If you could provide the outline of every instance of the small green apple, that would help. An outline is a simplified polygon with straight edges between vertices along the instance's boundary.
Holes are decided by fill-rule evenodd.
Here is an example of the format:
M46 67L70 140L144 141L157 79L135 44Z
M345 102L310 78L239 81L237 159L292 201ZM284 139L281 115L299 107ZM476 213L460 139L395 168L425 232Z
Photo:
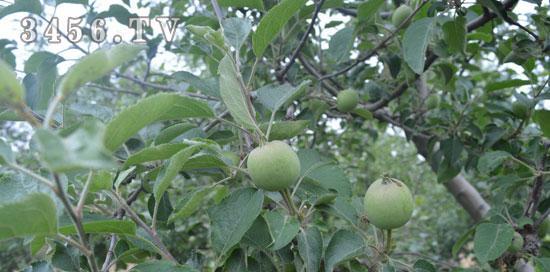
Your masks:
M524 244L524 239L520 233L516 232L515 231L514 236L512 242L512 243L509 248L509 251L513 253L515 253L519 251L523 248Z
M396 9L392 15L392 17L391 19L394 26L397 27L401 25L405 19L409 17L413 12L412 8L406 5L401 5Z
M364 204L366 215L370 223L381 229L393 229L398 228L406 224L411 217L414 204L412 194L406 185L399 180L387 177L377 180L369 186L364 198Z
M342 91L338 93L337 100L337 109L342 112L349 112L355 109L359 101L359 97L357 92L353 90L349 89Z
M248 172L252 180L257 187L269 191L279 191L288 188L294 184L299 177L301 168L299 158L289 145L281 141L272 141L262 146L255 148L250 154L247 161Z

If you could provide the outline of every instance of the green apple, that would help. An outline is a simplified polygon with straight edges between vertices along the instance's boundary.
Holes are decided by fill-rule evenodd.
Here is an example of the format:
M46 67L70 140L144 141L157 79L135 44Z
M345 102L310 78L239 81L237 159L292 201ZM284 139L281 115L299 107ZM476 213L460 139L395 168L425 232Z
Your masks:
M401 5L396 9L392 15L392 17L391 19L394 26L397 27L401 25L405 19L409 17L413 12L413 11L409 6L405 5Z
M300 175L300 170L301 170L299 158L289 145L281 141L273 141L254 149L250 154L247 161L248 172L253 182L259 188L270 191L279 191L290 187L296 182Z
M406 224L411 217L414 204L412 194L406 185L399 180L387 177L377 180L369 186L365 195L364 202L365 211L369 222L381 229L393 229L398 228Z
M355 109L359 101L359 97L357 92L353 90L349 89L342 91L338 93L337 100L337 109L342 112L349 112Z
M523 248L524 244L524 239L520 233L516 232L515 231L513 238L512 243L509 248L509 251L513 253L515 253L519 251Z

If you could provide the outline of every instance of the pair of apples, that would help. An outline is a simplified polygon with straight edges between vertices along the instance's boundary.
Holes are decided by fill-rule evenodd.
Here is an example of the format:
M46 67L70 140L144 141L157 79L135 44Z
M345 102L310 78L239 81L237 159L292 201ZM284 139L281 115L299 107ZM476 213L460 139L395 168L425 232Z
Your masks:
M252 180L257 187L269 191L281 191L291 187L297 181L300 176L301 170L300 161L297 155L288 144L281 141L272 141L253 150L250 154L247 161L248 172ZM381 229L393 229L401 227L408 222L412 214L413 208L413 200L411 192L405 184L399 180L387 177L384 177L372 183L365 194L364 205L366 215L370 223Z

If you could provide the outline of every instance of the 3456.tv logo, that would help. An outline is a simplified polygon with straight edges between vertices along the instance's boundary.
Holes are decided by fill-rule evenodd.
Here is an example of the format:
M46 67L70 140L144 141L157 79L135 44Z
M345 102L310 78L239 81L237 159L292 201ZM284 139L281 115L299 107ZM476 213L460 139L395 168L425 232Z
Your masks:
M89 29L83 28L83 17L71 17L67 18L66 29L61 29L59 17L53 17L49 20L42 18L49 23L43 31L39 31L37 21L33 16L28 16L19 21L23 31L20 35L20 39L26 43L31 43L36 41L37 37L41 34L47 39L49 43L60 43L62 37L74 43L80 42L85 35L85 30L89 32L87 34L93 42L100 43L106 41L107 37L106 19L102 18L95 18L89 25ZM135 34L131 42L136 43L146 43L144 36L145 28L157 24L162 32L162 34L167 42L171 42L174 38L179 20L179 18L167 17L160 16L153 19L146 17L130 17L128 23L128 27L132 29ZM122 34L114 34L112 42L117 43L122 42Z

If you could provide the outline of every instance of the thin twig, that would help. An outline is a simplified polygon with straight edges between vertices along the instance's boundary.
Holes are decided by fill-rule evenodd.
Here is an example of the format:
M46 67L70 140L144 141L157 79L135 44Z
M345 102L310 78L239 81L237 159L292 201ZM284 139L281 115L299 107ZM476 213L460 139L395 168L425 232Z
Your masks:
M93 173L94 172L90 171L80 196L80 198L76 208L75 209L75 213L80 217L82 217L82 213L85 202L86 199L88 194L92 179Z
M160 254L166 259L172 262L177 263L176 259L170 253L167 248L157 235L138 215L127 205L125 200L116 192L112 190L112 194L117 201L120 205L125 211L128 216L139 226L146 231L152 240L156 247L160 250Z
M86 234L83 227L82 218L78 216L70 203L68 198L64 191L62 186L61 181L58 175L54 173L53 175L56 186L54 191L62 203L69 215L72 221L76 228L80 241L81 245L89 250L90 254L86 256L88 263L90 267L91 271L95 272L99 271L97 265L95 258L95 255L92 249L89 247Z
M299 53L305 45L305 44L310 33L312 32L320 11L325 1L326 0L317 0L315 10L312 16L311 21L306 31L303 35L298 45L291 56L289 61L286 66L282 69L280 73L277 74L277 78L281 81L283 80L286 74L290 69L295 62L296 58L297 58Z

